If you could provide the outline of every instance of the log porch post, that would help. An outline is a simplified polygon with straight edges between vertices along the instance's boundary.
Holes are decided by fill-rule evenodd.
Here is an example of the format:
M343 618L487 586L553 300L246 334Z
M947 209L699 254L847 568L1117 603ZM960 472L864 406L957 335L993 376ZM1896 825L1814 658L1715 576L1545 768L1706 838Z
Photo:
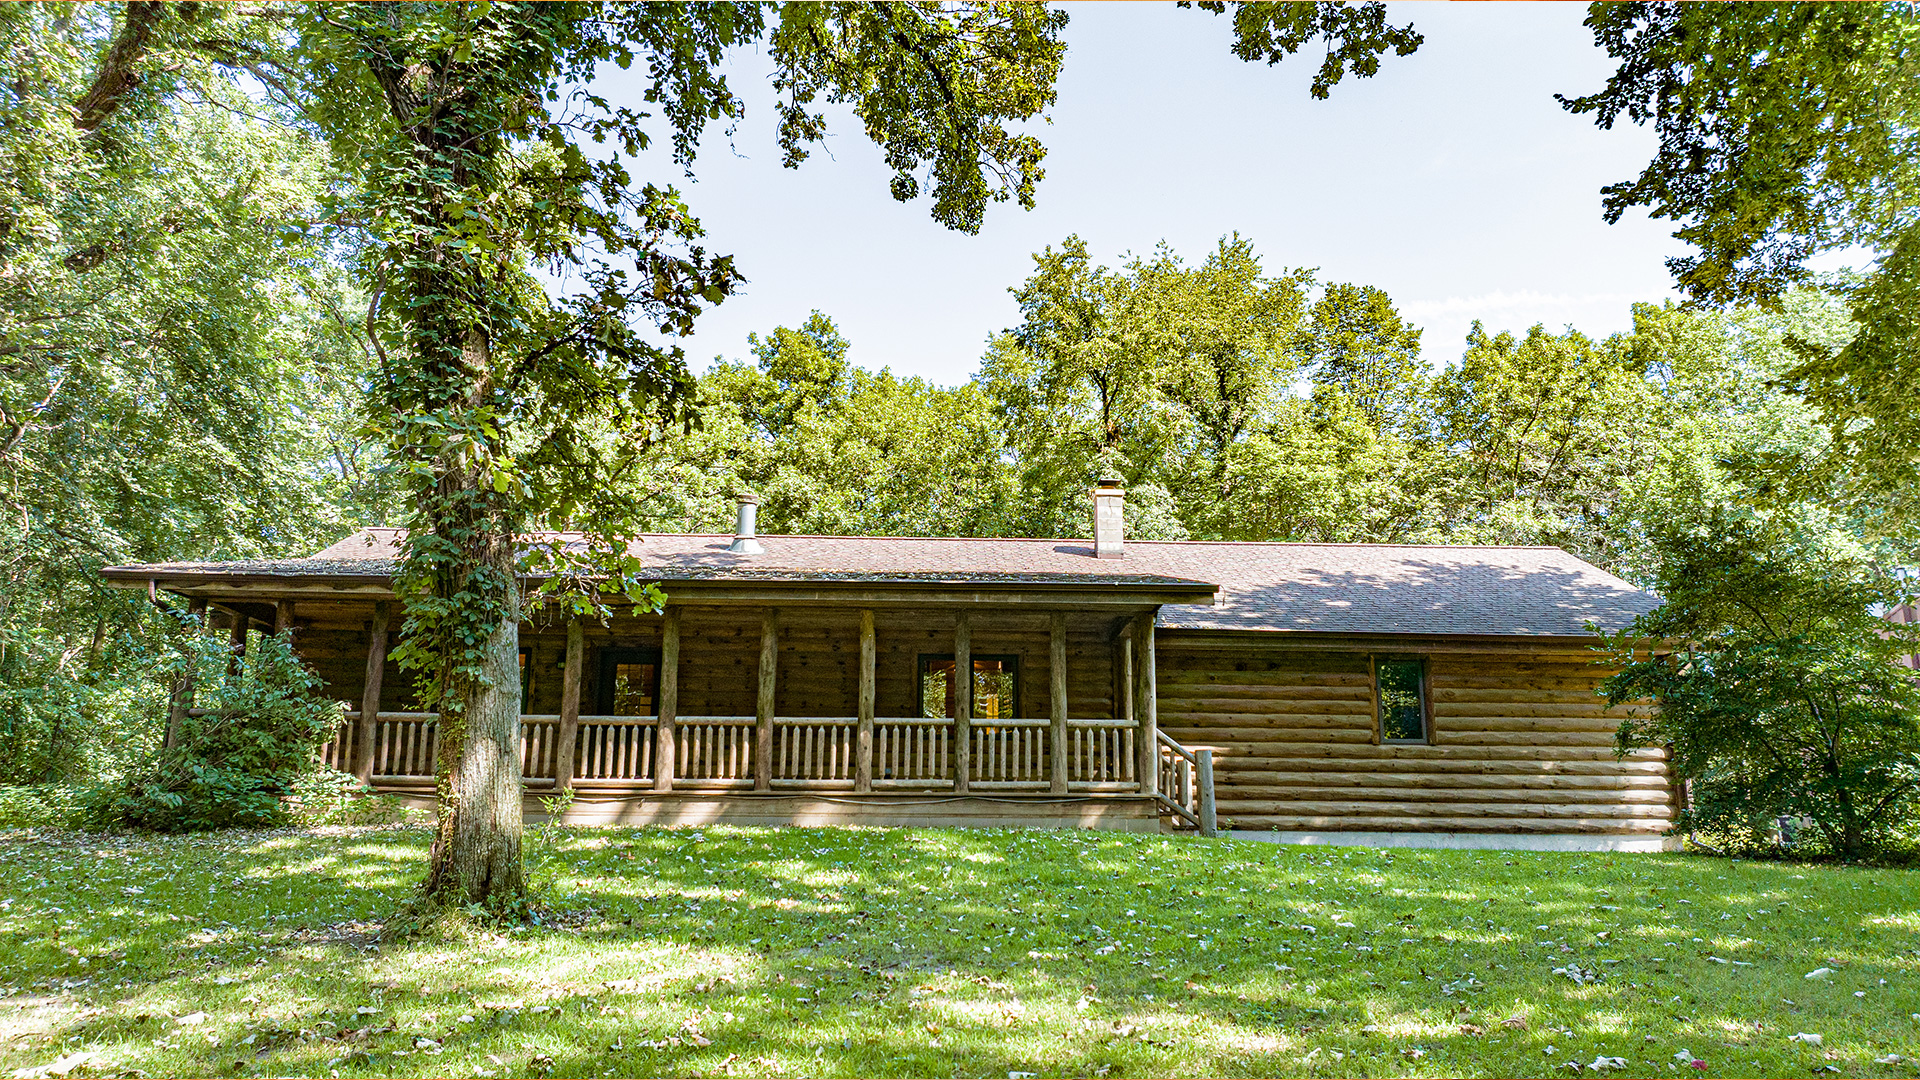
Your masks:
M1054 612L1051 617L1050 652L1050 789L1053 794L1065 794L1068 790L1068 766L1067 743L1068 734L1067 655L1066 612Z
M667 793L673 790L677 760L678 679L680 644L680 613L678 607L667 607L664 613L660 664L654 790Z
M971 629L969 612L962 611L956 619L953 681L954 701L955 792L964 794L970 790L970 769L972 690Z
M274 634L278 635L292 629L294 625L294 608L293 601L289 599L283 599L276 602L275 610Z
M249 616L237 609L230 609L231 624L229 641L231 657L229 664L231 671L237 675L242 670L246 653L247 635L252 620Z
M374 606L360 715L353 740L352 773L364 783L370 783L374 767L375 741L386 657L390 605L385 601L377 601Z
M773 725L776 703L778 648L777 609L768 609L763 616L758 682L754 763L754 791L770 791L772 775Z
M1195 770L1197 779L1199 832L1202 837L1218 837L1218 825L1213 767L1214 762L1212 749L1202 748L1194 751L1196 761Z
M174 686L162 748L170 749L177 745L195 699L195 673L197 665L197 652L190 647L186 654L188 665ZM207 601L202 597L193 597L187 602L190 621L188 632L190 638L203 632Z
M875 674L876 646L874 612L870 609L861 609L859 615L859 680L858 684L855 791L868 792L872 791L875 706Z
M1154 632L1155 614L1150 612L1136 617L1132 629L1132 701L1136 730L1138 761L1137 773L1141 795L1157 794L1158 764L1155 653Z
M584 663L584 627L577 617L568 619L563 681L554 762L556 791L571 790L575 772L577 736ZM528 711L523 701L520 712Z

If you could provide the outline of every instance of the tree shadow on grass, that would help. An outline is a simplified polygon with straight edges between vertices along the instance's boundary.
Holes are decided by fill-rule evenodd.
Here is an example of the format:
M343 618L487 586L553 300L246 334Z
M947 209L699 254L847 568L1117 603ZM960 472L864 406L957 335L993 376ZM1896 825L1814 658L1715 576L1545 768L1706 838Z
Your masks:
M198 849L156 841L148 861L178 868L157 890L171 910L109 902L91 909L85 948L130 963L84 988L105 1010L48 1025L58 1046L107 1045L128 1058L158 1039L175 1047L149 1058L169 1071L202 1073L670 1075L1199 1075L1560 1072L1563 1061L1620 1055L1637 1075L1666 1065L1682 1046L1735 1073L1797 1073L1827 1062L1785 1035L1819 1028L1850 1073L1875 1070L1867 1051L1920 1003L1876 981L1913 982L1911 871L1834 872L1653 855L1360 851L1067 831L561 829L539 867L550 925L511 932L456 926L383 950L371 935L425 867L422 832L236 837ZM39 944L7 968L66 980L76 957ZM96 897L124 887L117 871L97 881ZM188 1031L176 1020L188 1008L211 1015ZM1836 968L1827 981L1800 978L1816 962ZM1854 1008L1856 987L1870 988L1875 1007Z

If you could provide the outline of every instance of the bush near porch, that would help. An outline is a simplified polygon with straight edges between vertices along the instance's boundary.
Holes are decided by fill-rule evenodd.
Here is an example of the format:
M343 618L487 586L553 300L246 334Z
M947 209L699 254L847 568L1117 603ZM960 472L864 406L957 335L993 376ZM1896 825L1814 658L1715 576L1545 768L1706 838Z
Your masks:
M1537 1075L1914 1076L1920 1043L1920 872L1646 855L1341 849L1084 832L853 830L530 829L531 860L545 899L545 925L509 932L458 922L394 945L375 936L424 869L427 831L396 827L138 837L41 830L0 834L0 1075L435 1075L978 1076Z

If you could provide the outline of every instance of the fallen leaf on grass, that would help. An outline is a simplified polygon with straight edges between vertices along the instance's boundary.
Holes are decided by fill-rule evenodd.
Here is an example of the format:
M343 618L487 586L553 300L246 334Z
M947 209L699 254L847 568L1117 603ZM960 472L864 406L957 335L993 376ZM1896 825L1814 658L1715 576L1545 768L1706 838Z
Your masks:
M9 1075L16 1080L42 1080L49 1077L66 1077L75 1070L92 1062L101 1056L97 1051L84 1051L62 1057L46 1065L17 1070Z
M1829 980L1834 973L1834 969L1827 967L1820 967L1804 975L1803 978L1810 980Z
M175 1022L182 1026L195 1026L205 1022L209 1017L207 1013L198 1011L179 1017Z
M1801 1042L1808 1045L1817 1046L1822 1045L1823 1041L1823 1037L1819 1034L1801 1032L1789 1037L1789 1041Z
M1603 1071L1626 1068L1629 1062L1624 1058L1601 1055L1585 1067L1590 1071Z

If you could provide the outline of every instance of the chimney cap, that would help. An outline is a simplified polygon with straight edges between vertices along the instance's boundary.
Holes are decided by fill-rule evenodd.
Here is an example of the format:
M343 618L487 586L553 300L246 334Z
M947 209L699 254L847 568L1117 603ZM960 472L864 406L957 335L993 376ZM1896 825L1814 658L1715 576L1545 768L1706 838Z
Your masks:
M1097 486L1103 488L1119 488L1123 486L1123 479L1116 477L1102 477L1095 482Z
M757 540L757 496L749 492L740 492L738 496L736 534L728 550L738 554L756 555L764 553L764 548Z
M1118 479L1102 478L1092 492L1095 555L1099 558L1119 558L1124 556L1124 535L1125 531L1124 510L1125 497Z

